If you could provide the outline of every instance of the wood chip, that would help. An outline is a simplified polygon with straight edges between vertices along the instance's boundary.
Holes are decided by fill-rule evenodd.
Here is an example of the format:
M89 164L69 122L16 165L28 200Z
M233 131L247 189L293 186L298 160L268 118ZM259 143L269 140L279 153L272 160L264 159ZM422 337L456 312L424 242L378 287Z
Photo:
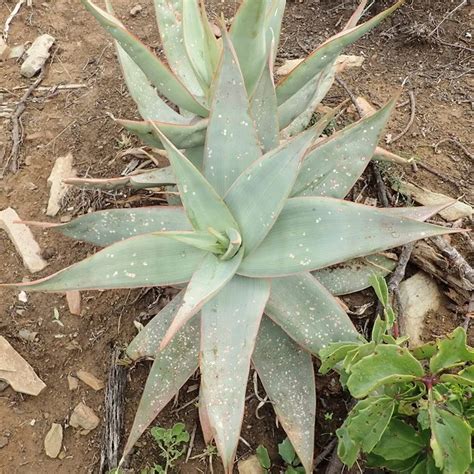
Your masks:
M17 353L4 337L0 336L0 379L5 381L17 392L37 396L46 386L42 380L37 375L32 368L21 355Z
M53 423L44 440L44 448L47 456L51 458L57 458L60 453L62 447L63 437L63 428L61 424Z
M80 316L81 314L81 295L79 291L70 291L66 292L66 299L68 304L69 310L72 315Z
M69 185L66 185L63 181L69 178L73 178L77 176L76 172L73 167L73 157L71 153L65 156L57 158L47 182L50 187L50 193L46 215L53 217L57 215L60 209L61 201L69 189Z
M77 371L76 375L78 379L93 389L93 390L98 391L104 388L105 385L104 382L99 379L92 374L86 371L81 369L81 370Z
M68 387L70 391L74 391L78 389L78 380L77 378L70 375L68 375L67 378L68 383Z

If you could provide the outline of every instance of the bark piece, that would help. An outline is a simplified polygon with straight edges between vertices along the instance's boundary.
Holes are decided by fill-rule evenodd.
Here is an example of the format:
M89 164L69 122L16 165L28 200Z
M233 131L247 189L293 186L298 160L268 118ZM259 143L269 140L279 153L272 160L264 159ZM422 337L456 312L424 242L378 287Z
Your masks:
M47 262L41 257L41 250L32 233L26 225L17 223L15 223L21 219L13 208L8 208L0 212L0 228L6 231L10 239L23 260L25 267L32 273L38 272L42 270L47 266Z
M46 386L42 380L37 375L25 359L19 354L13 348L4 337L0 336L0 379L6 381L15 391L26 394L37 396Z

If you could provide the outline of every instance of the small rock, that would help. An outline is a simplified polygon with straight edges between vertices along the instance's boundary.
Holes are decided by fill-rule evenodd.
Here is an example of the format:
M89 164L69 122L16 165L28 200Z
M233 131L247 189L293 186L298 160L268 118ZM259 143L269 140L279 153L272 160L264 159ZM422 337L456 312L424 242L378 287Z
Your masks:
M238 470L239 474L264 474L265 472L260 463L256 455L253 455L238 463Z
M18 392L36 396L47 386L44 383L37 375L25 359L17 352L13 348L4 337L0 336L0 378L8 382L12 389Z
M9 385L8 383L2 380L0 380L0 393L4 391Z
M0 449L1 449L7 446L9 442L9 439L5 436L0 436Z
M81 369L76 374L77 378L87 385L89 386L96 391L98 391L104 388L104 382L99 379L92 374L88 372Z
M63 428L61 424L53 423L52 424L51 428L47 434L44 441L44 448L47 456L51 458L57 458L60 452L62 447L63 437Z
M78 379L70 375L68 375L67 378L68 383L68 387L70 391L73 391L78 389Z
M56 159L50 175L47 181L50 188L50 195L46 214L52 217L56 216L60 209L61 201L70 187L62 182L68 178L72 178L76 176L76 172L73 167L73 157L71 153L67 155Z
M77 428L81 428L88 432L94 429L98 426L100 421L92 409L87 406L81 402L75 408L71 415L69 423L72 427ZM82 431L81 434L85 434Z
M49 56L49 51L55 40L55 38L47 34L43 34L35 39L30 48L26 52L26 58L21 67L20 73L25 77L30 78L37 74L44 65Z
M404 318L406 335L410 337L409 342L410 347L414 348L422 344L421 336L423 332L424 323L427 315L432 312L437 311L440 306L442 301L442 297L436 282L424 272L418 272L400 284L400 298L404 313Z
M71 221L72 220L72 216L70 215L65 215L60 217L60 222L63 223L67 223Z
M44 249L42 253L42 257L46 260L48 260L55 256L56 254L56 250L52 247L48 247Z
M135 16L143 10L143 8L140 4L136 4L130 11L130 15L133 16Z
M25 291L21 291L18 296L18 300L23 303L27 303L28 300L28 296L26 292Z
M20 338L26 341L31 342L35 342L38 332L31 331L27 329L21 329L18 334Z
M66 299L68 304L69 310L72 315L80 316L81 314L81 295L79 291L70 291L66 292Z
M30 272L34 273L42 270L47 266L47 262L41 258L41 250L32 233L26 225L18 223L16 222L21 220L17 213L12 208L8 208L0 212L0 229L5 230L16 249L21 256L26 267Z

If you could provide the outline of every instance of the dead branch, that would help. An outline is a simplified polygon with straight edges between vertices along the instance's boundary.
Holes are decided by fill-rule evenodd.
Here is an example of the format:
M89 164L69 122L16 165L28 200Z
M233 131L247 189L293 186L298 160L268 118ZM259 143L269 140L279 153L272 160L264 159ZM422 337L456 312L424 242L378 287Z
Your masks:
M357 99L349 87L346 82L337 75L335 77L337 83L342 87L343 87L346 92L351 100L359 116L359 118L362 118L364 114L357 100Z
M456 140L452 138L446 138L439 141L439 142L434 145L434 149L435 153L439 153L438 148L441 144L448 142L456 144L466 155L468 157L472 160L474 160L474 154L469 151L463 144Z
M324 461L331 453L335 448L337 443L337 438L333 438L324 448L321 452L316 458L315 460L314 467L316 467Z
M17 4L15 6L7 18L4 25L2 36L5 41L7 40L9 32L10 25L12 21L16 15L19 11L21 7L25 2L25 0L18 0Z
M21 124L21 117L25 110L27 101L35 89L37 88L44 78L46 69L42 68L36 80L25 92L16 106L15 110L11 116L12 130L12 148L9 156L0 174L1 178L9 166L10 171L17 172L19 168L19 164L18 162L20 147L23 140L23 132Z
M125 366L118 363L120 358L121 352L119 348L114 348L112 355L107 385L105 395L105 428L103 434L99 473L105 473L117 468L119 459L119 452L121 437L123 426L125 399L126 380L127 370Z

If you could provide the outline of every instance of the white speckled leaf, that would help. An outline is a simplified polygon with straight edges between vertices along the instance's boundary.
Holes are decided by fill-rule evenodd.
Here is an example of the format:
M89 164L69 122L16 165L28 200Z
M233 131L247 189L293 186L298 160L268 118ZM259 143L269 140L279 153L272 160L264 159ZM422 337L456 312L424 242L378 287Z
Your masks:
M313 459L315 422L316 400L313 365L310 354L302 349L280 328L265 316L262 320L255 348L252 358L253 363L281 424L292 444L307 473L313 472Z
M154 126L158 128L177 148L182 149L192 148L202 146L205 140L206 130L208 123L208 119L199 120L190 124L176 124L157 121L137 121L120 119L115 121L130 132L136 135L142 141L146 144L152 147L163 149L164 146L160 138L153 133Z
M203 97L205 96L205 92L195 73L184 42L184 4L189 3L196 3L196 0L186 0L183 4L183 0L154 0L154 4L157 22L164 51L168 62L171 68L174 72L184 83L193 95Z
M280 39L282 22L285 10L286 0L272 0L267 11L265 20L266 30L266 47L267 53L272 48L272 58L271 69L273 69L273 64L276 57ZM274 47L271 47L274 42Z
M322 348L333 342L357 340L358 334L350 319L332 295L309 273L302 273L297 275L272 279L272 286L270 296L265 309L265 313L302 347L317 355Z
M354 258L368 255L399 246L422 238L457 232L453 230L400 217L384 210L336 199L320 197L289 198L279 217L269 233L260 246L244 259L238 273L245 276L256 277L283 276L322 268Z
M278 103L281 104L287 100L326 67L334 61L344 48L357 40L377 25L399 7L403 4L405 0L400 0L394 5L368 21L354 28L342 32L334 36L325 42L312 53L287 76L277 85L277 93Z
M235 276L215 297L203 307L201 314L201 386L208 415L218 450L223 460L226 473L231 473L239 438L244 411L246 387L250 365L250 358L253 351L262 313L270 292L270 283L262 279L251 279Z
M155 345L154 361L147 380L123 454L124 458L128 454L136 442L165 406L169 403L179 390L198 368L199 362L199 318L197 317L186 325L163 351L158 352ZM169 322L161 312L153 320L163 317L153 328L155 333L146 342L158 340ZM142 332L147 330L147 325Z
M182 302L184 291L183 289L147 323L145 327L141 330L137 334L127 347L126 351L126 355L134 361L145 358L154 358L159 351L159 347L162 340ZM186 330L198 323L195 320L186 326ZM185 333L184 328L180 333ZM197 331L199 331L199 325L197 325Z
M143 72L124 50L116 40L115 43L117 54L127 87L132 98L137 105L139 112L143 119L148 120L159 120L172 123L186 123L190 121L174 111L165 101L160 98L155 89L150 83L147 77ZM113 15L114 13L110 0L106 0L106 6L107 12Z
M207 231L210 226L219 231L224 233L230 228L238 229L238 226L226 205L206 179L190 161L155 127L154 131L167 149L168 157L176 177L181 199L189 219L195 230Z
M128 31L117 18L98 7L89 0L80 0L86 9L90 12L107 32L110 33L130 57L145 74L152 85L156 87L158 91L174 103L187 110L201 116L208 116L208 111L160 59L145 45Z
M227 34L224 31L223 42L223 53L216 77L213 84L214 90L211 111L207 132L203 167L205 176L219 195L223 196L238 176L252 163L261 156L261 152L253 122L250 116L248 99L242 76L234 50Z
M182 207L164 206L155 206L130 209L115 209L99 211L81 216L70 222L63 224L56 224L36 222L30 222L29 225L36 225L46 228L50 228L68 237L103 247L129 238L137 235L154 232L180 230L189 232L192 228Z
M41 291L62 292L74 290L128 288L160 286L181 283L188 281L204 257L205 252L181 243L166 238L151 234L144 234L114 244L86 259L62 270L48 277L33 282L11 285L7 286L23 287L26 291Z
M311 129L284 143L276 149L271 151L250 165L236 180L226 194L224 199L229 209L239 224L243 241L245 245L246 253L252 252L263 240L270 230L280 213L290 193L298 174L305 153L317 135L318 130Z
M389 118L396 101L392 100L380 110L356 123L347 127L314 146L313 150L308 153L292 192L292 196L324 196L342 198L347 194L361 175L371 159L382 131Z
M272 66L268 60L251 98L251 114L254 120L256 130L262 151L265 153L279 146L279 133L278 114L274 84L273 76L271 68Z
M234 18L230 31L230 37L234 46L243 75L248 93L252 95L263 71L267 57L267 32L265 27L266 19L266 1L243 0Z
M384 277L393 271L397 264L396 260L392 259L381 254L377 254L351 260L312 272L312 274L332 295L344 295L354 293L370 287L371 284L369 280L371 276L375 275Z
M197 0L188 0L182 2L183 25L183 34L186 53L192 66L204 89L207 93L213 77L214 71L212 65L210 52L205 29L198 2Z
M166 346L173 338L183 325L197 313L205 303L212 299L231 279L236 272L243 258L243 248L232 259L224 261L210 253L206 256L193 275L186 289L183 297L183 301L161 344L162 348Z

